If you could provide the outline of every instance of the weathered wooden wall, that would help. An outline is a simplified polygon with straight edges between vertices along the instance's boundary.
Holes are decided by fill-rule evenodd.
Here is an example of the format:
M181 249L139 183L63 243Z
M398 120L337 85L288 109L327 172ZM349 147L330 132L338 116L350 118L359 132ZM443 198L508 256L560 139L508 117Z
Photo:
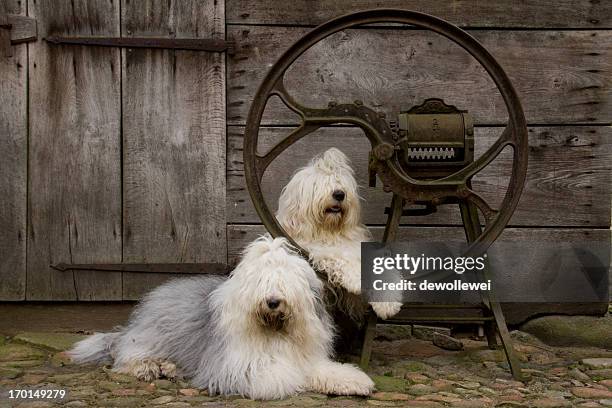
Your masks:
M544 126L529 128L530 148L528 177L520 204L511 221L511 225L523 226L578 227L584 226L605 228L610 222L610 178L612 142L612 128L605 126ZM332 146L338 146L351 158L362 186L367 186L367 166L369 143L360 130L355 128L343 128L339 130L327 128L299 141L273 163L263 179L264 192L272 203L291 176L293 169L306 164L313 155ZM228 132L228 218L235 223L256 225L259 221L246 189L242 159L243 126L230 126ZM503 154L475 178L474 187L493 203L498 203L505 192L511 165L511 154ZM364 187L362 191L364 200L364 219L367 224L385 224L386 217L381 209L389 205L390 196L379 188L375 189ZM410 223L429 224L460 224L460 216L455 206L445 206L432 216L413 218ZM500 128L478 127L475 132L477 143L476 154L480 154L495 141L500 132ZM285 127L268 127L260 133L260 147L265 151L290 131Z
M612 6L609 2L596 0L558 0L552 1L530 0L515 1L511 0L499 0L493 1L471 0L433 1L413 0L312 0L277 1L272 4L263 0L227 0L227 23L232 24L278 24L304 26L320 24L334 17L354 11L375 8L400 8L429 13L463 27L529 28L612 28Z
M27 14L38 21L38 41L14 47L13 57L0 60L0 163L0 251L0 300L134 300L169 276L87 271L58 272L48 265L59 262L85 263L226 261L225 172L225 58L223 54L160 50L122 50L115 48L52 45L43 40L46 36L144 36L225 38L224 3L216 0L151 2L72 0L52 0L1 1L0 13Z
M390 115L421 102L432 95L442 98L448 103L469 109L478 125L506 123L507 115L501 96L484 70L466 51L435 33L417 30L389 29L356 29L335 34L314 47L298 60L286 78L288 90L299 90L298 99L309 106L326 106L329 99L349 101L357 99ZM562 31L558 30L528 31L502 30L468 30L493 54L507 72L520 95L527 120L533 124L601 124L609 122L612 109L611 71L612 31L598 30ZM239 51L229 62L228 122L232 125L243 123L255 91L266 72L266 67L277 59L281 53L309 29L301 27L250 26L230 26L227 33L240 41ZM269 124L295 124L294 114L277 103L271 106L263 122Z
M235 260L244 244L263 231L246 190L242 157L243 128L252 98L267 69L285 49L313 26L347 12L376 7L401 7L434 14L462 27L483 43L505 68L520 96L529 125L529 170L523 197L501 240L558 240L566 242L584 242L586 238L610 243L612 165L612 3L592 1L525 1L458 1L444 2L404 1L307 1L279 2L273 7L261 0L227 0L228 36L239 42L237 53L228 59L228 220L229 258ZM421 30L380 25L344 31L329 37L298 59L286 76L287 89L301 102L312 107L326 106L329 101L350 102L357 99L387 114L389 118L429 97L441 97L447 102L470 111L475 116L477 153L482 152L497 138L507 120L507 113L500 95L483 69L461 48L434 33ZM273 208L282 187L295 169L307 163L310 157L332 146L338 146L352 158L361 185L367 186L367 141L359 129L345 127L321 130L301 141L280 156L264 177L264 190ZM429 217L406 219L401 235L405 239L463 239L458 210L450 206ZM262 151L289 133L297 122L296 116L277 100L272 98L262 121L266 126L260 133ZM509 155L503 155L475 178L475 189L496 205L505 192L510 166ZM383 209L390 201L390 196L379 189L363 188L365 220L376 236L380 236L385 220ZM544 304L515 309L508 321L519 322L531 314L550 312ZM605 305L600 308L574 304L554 309L575 313L605 311ZM531 282L514 280L509 290L517 290Z
M132 300L170 276L82 271L58 272L48 267L54 262L233 262L243 245L263 230L245 189L242 156L243 129L251 99L270 65L287 47L314 25L348 12L377 7L399 7L431 13L463 27L482 42L506 69L522 100L529 125L530 165L524 195L503 239L519 239L526 236L581 241L587 236L610 240L612 144L612 2L590 0L460 1L297 0L293 1L235 0L178 1L0 0L0 11L32 16L38 23L38 42L13 46L13 56L0 60L0 300ZM380 25L337 33L305 54L287 75L288 89L307 105L325 106L329 100L348 101L359 100L391 116L429 97L440 97L475 115L478 153L494 141L508 117L500 97L484 70L459 47L427 31ZM338 146L351 157L361 184L366 186L367 141L356 128L321 129L280 156L264 179L265 192L272 207L291 172L328 147ZM237 41L234 55L177 51L100 48L50 45L41 39L48 35L136 36L226 38ZM407 238L426 236L461 237L457 210L446 207L432 216L408 220L402 234ZM476 178L475 188L494 203L499 202L508 181L509 155L505 154ZM274 100L263 118L262 149L284 136L297 123L294 116ZM364 188L366 223L379 234L390 197L379 189Z
M612 4L605 2L579 1L544 2L478 1L431 2L415 1L312 1L279 2L275 8L259 0L228 0L227 5L228 36L239 42L238 52L228 60L228 220L233 224L228 232L230 259L258 227L259 222L245 187L242 159L243 127L252 97L267 69L284 50L312 26L344 13L372 7L402 7L435 14L467 29L497 58L512 80L521 98L529 125L529 171L524 195L510 223L514 236L547 237L551 231L565 231L564 238L571 241L590 231L609 240L612 161L612 29ZM476 122L476 150L481 152L496 139L508 117L502 99L483 69L462 49L436 34L421 30L379 25L341 32L325 40L298 59L286 77L287 89L302 102L313 107L326 106L328 101L348 102L358 99L392 117L400 110L422 102L426 97L439 97L472 113ZM311 156L335 144L351 156L361 185L367 186L367 141L357 128L336 128L318 131L316 135L302 140L282 155L264 178L264 189L273 207L282 186L295 168L304 165ZM296 116L273 98L264 116L265 129L260 132L262 150L287 134L296 123ZM475 188L495 204L505 192L510 167L509 154L500 159L476 177ZM457 232L460 219L457 209L447 208L431 216L406 220L425 229L410 229L414 237L431 226ZM365 222L376 228L384 223L383 207L391 201L388 193L365 187L363 191L365 202Z

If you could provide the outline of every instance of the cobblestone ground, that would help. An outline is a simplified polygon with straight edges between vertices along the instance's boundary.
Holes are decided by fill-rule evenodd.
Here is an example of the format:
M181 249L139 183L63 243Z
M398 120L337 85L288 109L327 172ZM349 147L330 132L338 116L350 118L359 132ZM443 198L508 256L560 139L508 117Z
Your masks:
M336 397L309 393L281 401L259 402L238 398L211 397L205 391L193 389L187 382L160 380L148 383L111 372L108 367L80 366L71 365L62 352L80 337L72 334L25 333L9 338L0 336L0 406L17 407L166 407L171 408L194 407L328 407L398 406L403 407L587 407L612 406L612 351L595 348L567 348L547 346L524 332L514 332L515 348L523 362L529 380L525 383L513 381L507 370L507 365L501 351L488 349L485 342L462 338L464 349L460 351L443 350L424 338L400 336L394 331L378 336L369 373L376 382L378 391L369 398ZM37 389L67 389L67 398L61 402L16 400L8 400L6 391L10 389Z

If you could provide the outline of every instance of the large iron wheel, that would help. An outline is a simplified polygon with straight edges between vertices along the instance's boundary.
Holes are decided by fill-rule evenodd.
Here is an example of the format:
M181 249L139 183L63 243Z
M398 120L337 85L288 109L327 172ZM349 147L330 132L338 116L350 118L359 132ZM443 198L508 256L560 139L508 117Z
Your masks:
M329 21L313 29L290 47L271 68L257 91L249 112L245 130L244 149L244 160L246 183L255 208L267 230L275 237L285 237L304 254L308 255L282 228L267 204L261 188L261 182L264 172L273 160L296 141L324 126L341 123L355 125L361 128L371 143L374 161L373 166L386 188L409 200L432 200L442 202L451 196L476 206L482 213L486 222L484 230L471 244L465 255L477 256L487 250L507 225L517 205L523 189L527 169L528 137L526 122L519 98L508 77L496 60L476 39L460 28L443 20L430 15L413 11L390 9L374 9L346 15ZM496 142L479 158L467 166L448 176L434 180L418 180L409 176L401 166L396 153L396 142L389 124L373 110L360 104L331 104L326 108L314 108L302 106L287 91L284 84L285 73L298 57L320 41L335 33L358 25L389 22L409 24L436 32L455 42L475 58L488 73L501 93L509 115L509 122ZM506 146L511 146L513 154L512 170L509 185L499 210L492 208L482 197L472 190L470 183L471 178L492 162ZM258 138L261 121L268 99L273 96L278 96L286 106L301 117L302 124L263 156L257 154Z

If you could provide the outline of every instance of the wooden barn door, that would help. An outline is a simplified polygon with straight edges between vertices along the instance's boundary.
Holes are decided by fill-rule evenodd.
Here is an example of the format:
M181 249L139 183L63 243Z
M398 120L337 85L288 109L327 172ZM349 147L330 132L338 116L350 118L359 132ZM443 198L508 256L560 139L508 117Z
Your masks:
M225 173L225 55L217 53L129 49L123 52L123 158L124 162L123 215L124 225L123 262L226 262ZM122 0L122 30L125 36L137 36L225 38L224 2L215 0L139 1ZM132 300L168 277L163 275L123 274L123 297Z
M200 38L224 39L224 2L215 0L198 1L62 0L2 1L11 13L29 15L37 20L39 41L13 48L13 57L0 61L2 95L0 157L2 163L0 237L1 260L0 269L0 300L111 300L134 299L169 275L136 274L94 271L56 271L48 265L59 263L184 262L226 262L225 175L225 54L209 52L58 45L41 40L50 36Z
M31 300L121 299L121 275L101 272L62 272L51 269L49 265L58 261L77 262L117 262L121 260L121 112L120 53L117 49L62 46L56 46L40 40L29 45L28 67L29 87L29 105L28 234L26 299ZM28 2L28 14L36 19L40 38L53 34L111 36L119 35L119 5L115 2L32 0Z

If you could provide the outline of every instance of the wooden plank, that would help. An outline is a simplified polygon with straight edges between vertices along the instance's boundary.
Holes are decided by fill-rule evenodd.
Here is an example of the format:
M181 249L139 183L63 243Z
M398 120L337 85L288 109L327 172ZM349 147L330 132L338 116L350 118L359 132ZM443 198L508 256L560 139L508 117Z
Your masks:
M120 95L120 55L118 50L110 48L50 45L42 40L29 45L30 105L28 266L27 273L27 298L34 300L115 300L121 298L121 274L101 272L60 272L49 268L49 264L60 262L73 263L96 263L121 262ZM29 15L37 19L40 37L51 35L119 35L119 7L117 2L98 2L82 0L29 0L28 5Z
M533 226L610 226L610 197L612 193L612 128L599 126L564 127L529 127L529 161L528 176L522 198L510 224ZM380 183L377 188L368 188L367 165L370 143L358 128L324 128L301 140L279 156L264 175L262 186L271 209L276 210L278 197L282 188L289 180L294 170L307 164L311 157L335 145L345 152L352 160L364 201L364 222L371 224L383 224L387 221L383 211L390 203L391 195L383 192ZM233 223L260 223L245 185L242 148L244 128L231 126L228 129L228 161L227 165L228 195L227 207L228 219ZM497 160L475 177L474 188L492 204L498 205L505 193L511 166L511 154L503 152ZM454 206L441 206L438 213L425 217L404 218L403 223L436 224L460 224L460 213ZM292 128L275 128L263 127L260 132L259 148L263 153L288 134ZM482 154L496 139L502 128L476 128L476 155Z
M21 300L25 299L26 275L26 226L27 184L27 52L26 45L12 45L12 57L0 58L0 120L0 198L0 254L0 282L0 300ZM25 5L17 0L8 0L0 3L0 13L25 14Z
M434 15L457 25L470 27L547 28L591 28L612 27L612 5L609 1L576 0L558 0L553 3L537 0L525 0L518 2L511 0L502 0L486 2L479 0L443 1L399 0L301 0L286 2L276 2L272 8L266 0L227 0L227 20L229 24L274 24L297 25L317 25L337 16L357 11L375 8L396 8L418 11Z
M501 97L492 81L476 61L458 46L433 33L419 30L361 29L337 33L318 44L297 60L286 75L287 89L301 102L312 107L325 107L330 100L345 102L361 100L367 105L385 112L389 118L429 97L438 97L473 114L477 124L506 124L507 113ZM532 124L591 123L612 123L612 31L503 31L477 30L470 32L491 52L508 74L519 94L528 122ZM237 53L229 58L228 120L230 124L244 124L255 92L272 63L307 30L294 27L230 26L227 37L237 40ZM264 116L264 124L296 123L296 116L273 97Z
M133 49L125 51L123 77L124 149L124 262L226 262L225 203L225 60L223 54L182 51ZM143 36L224 38L224 3L214 0L202 1L132 2L122 1L122 31L129 36ZM124 273L123 299L135 299L173 275Z
M135 305L131 302L111 302L52 303L50 302L40 303L12 302L0 304L0 315L7 318L0 319L0 332L4 335L12 336L24 332L57 332L86 333L111 331L118 326L126 323ZM529 310L523 305L523 310L516 310L522 305L512 305L506 313L506 317L514 324L523 322L530 315L526 312L547 314L550 309L549 305L528 304ZM607 307L600 312L591 305L582 305L572 304L572 311L577 314L595 314L602 315L607 311Z
M0 332L4 335L14 335L25 332L104 332L111 331L120 325L124 325L134 307L134 303L120 302L39 302L33 303L27 302L0 303L0 328Z
M502 242L517 242L529 240L533 241L572 242L583 242L587 241L600 242L609 242L611 238L611 231L604 229L592 229L574 228L570 229L556 228L506 228L498 239ZM402 226L398 233L397 241L413 241L420 240L426 242L465 242L464 228L455 226L443 227L415 226ZM266 233L265 227L259 223L249 225L228 225L228 259L231 264L235 264L240 258L241 252L247 244ZM384 232L384 226L370 226L370 230L374 240L381 240Z
M507 228L500 237L499 241L514 242L524 242L528 241L537 242L547 241L551 242L572 243L594 242L610 246L611 231L606 229L571 229L529 228ZM510 303L502 305L507 322L512 325L519 324L532 317L543 314L569 314L604 315L607 311L607 303L533 303ZM458 241L462 242L465 238L462 227L403 227L399 229L398 240L408 241L421 240L427 242L441 242ZM258 236L266 232L262 225L229 225L228 230L228 256L230 263L234 264L239 260L240 254L244 247ZM506 293L506 298L510 298L507 294L520 291L527 285L543 285L540 277L546 265L539 260L535 260L537 266L528 270L515 271L512 275L504 274L494 275L499 277L503 283ZM375 239L381 240L384 226L369 227Z
M236 264L239 260L242 252L245 247L259 236L265 234L266 230L264 226L260 224L254 224L248 225L228 225L227 233L228 235L228 260L231 265ZM410 239L423 239L429 237L433 242L440 239L453 240L461 240L465 237L463 229L459 227L401 227L397 240ZM383 226L373 226L369 227L374 239L382 239L384 228Z

